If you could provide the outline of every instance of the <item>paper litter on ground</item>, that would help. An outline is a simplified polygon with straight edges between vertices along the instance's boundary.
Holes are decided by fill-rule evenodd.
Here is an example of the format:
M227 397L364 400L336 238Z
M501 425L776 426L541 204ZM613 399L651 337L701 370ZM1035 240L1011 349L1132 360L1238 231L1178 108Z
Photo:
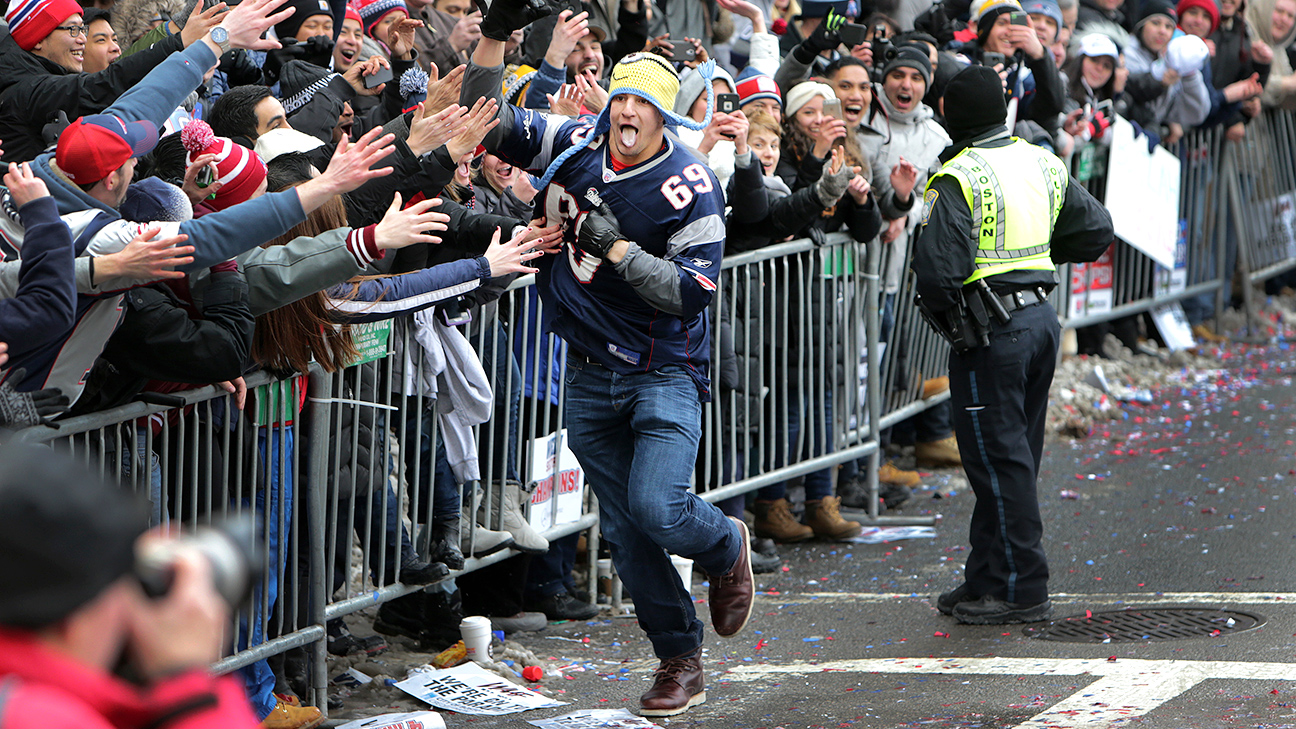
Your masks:
M503 715L534 709L567 705L517 685L472 663L453 668L441 670L414 669L407 678L394 684L398 688L421 700L439 708L459 713L479 715Z
M582 710L556 717L544 719L528 720L529 723L541 729L657 729L658 725L644 718L635 715L624 709L598 709L594 710Z
M844 541L857 543L874 544L911 539L936 538L936 528L929 526L897 526L895 527L865 527L859 535Z
M420 711L407 713L390 713L353 721L337 727L337 729L445 729L445 722L438 713L431 711Z

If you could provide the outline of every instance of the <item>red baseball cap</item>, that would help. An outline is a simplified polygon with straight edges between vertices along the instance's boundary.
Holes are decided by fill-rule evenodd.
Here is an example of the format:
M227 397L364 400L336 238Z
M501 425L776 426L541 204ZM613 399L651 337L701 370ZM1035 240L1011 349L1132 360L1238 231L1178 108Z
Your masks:
M142 156L152 150L158 141L158 133L155 125L148 121L128 122L114 115L100 114L80 118L63 131L59 139L55 155L57 165L72 182L79 185L95 183L105 178L132 158Z

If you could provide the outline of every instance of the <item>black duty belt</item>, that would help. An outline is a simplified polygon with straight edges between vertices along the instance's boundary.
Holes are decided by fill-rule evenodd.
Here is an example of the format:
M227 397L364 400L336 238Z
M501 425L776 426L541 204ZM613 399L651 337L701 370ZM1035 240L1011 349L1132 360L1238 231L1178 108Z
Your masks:
M1005 309L1009 312L1046 302L1048 298L1048 292L1042 287L1024 289L1006 294L997 294Z

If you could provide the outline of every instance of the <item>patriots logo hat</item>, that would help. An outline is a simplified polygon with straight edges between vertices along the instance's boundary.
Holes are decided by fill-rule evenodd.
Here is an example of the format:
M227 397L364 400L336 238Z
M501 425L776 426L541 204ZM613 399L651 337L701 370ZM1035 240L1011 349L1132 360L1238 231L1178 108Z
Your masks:
M57 166L74 184L83 185L98 182L124 165L129 159L141 156L152 150L158 141L157 127L149 121L126 121L114 115L99 114L82 117L67 127L60 136L55 155Z

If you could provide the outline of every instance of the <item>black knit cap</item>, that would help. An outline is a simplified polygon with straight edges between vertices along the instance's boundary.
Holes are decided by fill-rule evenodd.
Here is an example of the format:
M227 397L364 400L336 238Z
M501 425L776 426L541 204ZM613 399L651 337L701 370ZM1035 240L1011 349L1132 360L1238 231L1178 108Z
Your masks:
M1006 125L1007 109L1001 77L992 69L977 65L971 65L960 71L951 78L944 92L944 113L948 130L954 143L969 141Z
M1170 0L1144 0L1140 7L1140 11L1135 26L1136 31L1153 16L1158 15L1163 15L1170 19L1174 24L1178 24L1178 16L1175 3Z
M889 74L894 68L907 67L916 70L922 75L926 87L931 86L932 72L930 59L925 49L912 45L905 44L896 48L895 55L887 61L884 70L884 77Z
M52 625L76 611L133 568L135 542L148 526L147 506L131 492L98 479L70 459L47 448L12 442L0 449L0 585L0 625L32 629Z
M296 10L290 17L275 25L276 36L281 39L293 38L308 18L318 15L334 16L328 0L290 0L278 9L280 10L291 7ZM335 25L339 21L334 18Z

